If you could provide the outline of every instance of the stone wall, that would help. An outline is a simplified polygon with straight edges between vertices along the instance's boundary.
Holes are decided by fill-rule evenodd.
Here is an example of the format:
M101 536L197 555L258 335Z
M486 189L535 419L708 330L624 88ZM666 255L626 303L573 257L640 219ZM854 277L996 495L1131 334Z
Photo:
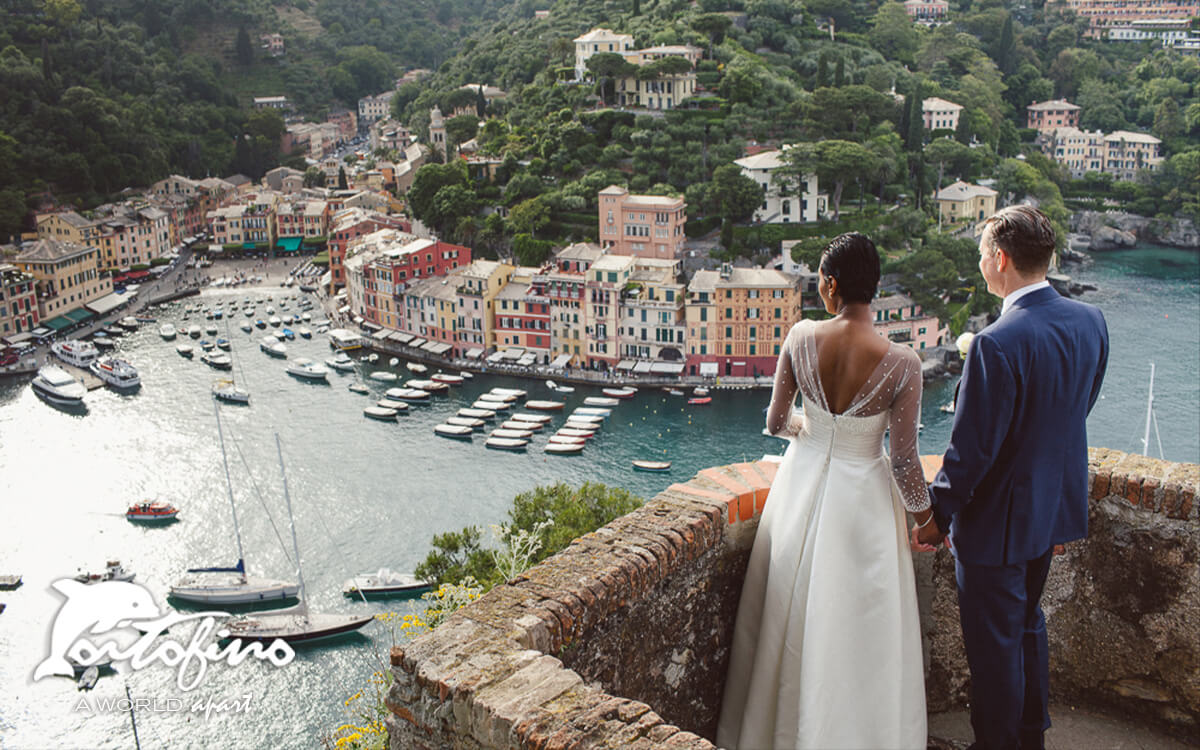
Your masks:
M673 485L641 508L580 539L566 549L455 614L437 630L391 651L395 682L387 697L391 748L555 748L624 747L711 748L714 735L738 594L750 546L776 465L768 461L706 469L686 483ZM1200 465L1168 463L1101 449L1091 449L1091 535L1055 560L1044 601L1052 643L1052 690L1057 697L1118 708L1183 733L1195 732L1200 716L1200 581L1197 492L1200 487ZM915 558L930 676L926 685L931 712L963 706L970 687L958 628L952 557L944 549Z

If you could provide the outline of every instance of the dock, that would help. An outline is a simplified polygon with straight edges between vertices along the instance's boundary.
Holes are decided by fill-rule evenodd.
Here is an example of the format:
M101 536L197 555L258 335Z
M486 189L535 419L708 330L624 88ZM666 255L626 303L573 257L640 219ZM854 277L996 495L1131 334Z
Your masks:
M96 390L104 387L104 382L98 377L88 370L71 365L55 358L54 363L61 368L83 383L88 391Z

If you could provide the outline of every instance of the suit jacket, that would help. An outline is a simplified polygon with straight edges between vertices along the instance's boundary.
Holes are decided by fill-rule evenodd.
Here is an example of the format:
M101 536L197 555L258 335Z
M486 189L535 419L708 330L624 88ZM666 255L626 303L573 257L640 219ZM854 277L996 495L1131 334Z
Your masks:
M1098 396L1107 364L1108 336L1104 318L1096 307L1062 297L1052 288L1044 288L1019 298L1010 310L974 338L966 358L958 394L951 438L941 469L930 488L932 506L939 529L949 530L956 557L965 564L1006 565L1034 559L1055 545L1086 536L1088 511L1086 418Z

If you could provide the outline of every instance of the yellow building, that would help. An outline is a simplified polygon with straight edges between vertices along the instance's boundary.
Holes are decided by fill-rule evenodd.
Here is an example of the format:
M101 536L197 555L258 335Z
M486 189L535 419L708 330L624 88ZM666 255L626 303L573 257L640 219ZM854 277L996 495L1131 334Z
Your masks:
M497 295L509 281L515 269L513 265L501 262L478 259L462 270L456 291L457 323L457 352L460 357L478 348L481 354L496 345L494 325L495 301Z
M94 244L99 237L100 229L99 224L86 218L73 211L64 211L37 215L36 220L38 238L72 243L82 245Z
M755 376L772 374L786 334L801 315L800 277L774 270L755 268L732 268L727 264L719 271L697 271L689 285L686 315L688 323L688 374L713 376Z
M595 243L579 242L568 246L557 253L553 262L534 277L531 283L531 292L549 299L550 311L551 355L562 366L577 366L584 363L588 342L586 330L588 326L586 298L587 273L593 263L606 253Z
M997 192L993 189L964 182L960 180L938 191L936 198L941 219L948 223L964 221L976 224L996 212Z
M99 249L82 244L51 239L39 239L15 257L14 262L17 268L35 277L40 321L46 326L59 330L94 315L83 306L99 301L112 293L111 279L100 274ZM61 316L67 319L53 323Z

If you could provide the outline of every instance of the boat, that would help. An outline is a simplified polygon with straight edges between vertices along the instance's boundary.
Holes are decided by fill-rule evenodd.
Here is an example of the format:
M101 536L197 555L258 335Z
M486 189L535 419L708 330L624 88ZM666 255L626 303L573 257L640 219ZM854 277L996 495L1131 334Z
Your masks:
M471 372L467 371L460 371L459 376L465 380L472 380L474 376Z
M104 351L112 350L116 347L116 343L110 338L102 332L98 332L93 335L92 342L99 350Z
M280 342L284 342L287 338L285 334L281 331L277 330L271 334L276 340Z
M397 378L396 374L386 371L377 371L369 374L368 377L374 380L385 382L395 382Z
M705 396L709 395L709 388L702 386L697 386L692 391L693 395L698 396Z
M584 404L588 406L592 406L609 407L618 405L621 401L619 399L611 397L596 397L586 397L584 400Z
M373 364L377 362L379 358L377 353L372 352L368 354L362 358L369 363Z
M187 344L180 344L176 346L176 350L179 355L188 358L192 358L194 353L194 346Z
M284 315L281 319L283 325L288 326L292 325L294 321L293 315Z
M345 351L360 348L362 345L362 337L358 334L349 330L340 328L328 329L329 343L332 348ZM320 326L324 323L318 322L317 325Z
M396 357L392 357L389 361L389 366L394 367L398 365L400 360Z
M565 402L544 400L531 400L524 403L525 408L537 411L557 411L562 410L565 406Z
M273 327L279 327L282 322L280 318L276 316L272 315L268 319L268 324Z
M668 388L664 388L665 392L669 395L674 396L680 396L684 395L682 391L678 389L674 388L666 387Z
M297 333L301 338L307 339L311 339L313 332L307 327L302 326L298 328Z
M224 338L218 338L216 342L216 346L220 349L226 351L231 351L231 345L228 339Z
M242 311L244 315L249 318L254 316L255 312L255 308L251 307L248 307Z
M423 390L435 395L448 395L450 386L446 384L434 380L424 379L413 379L405 383L406 387Z
M938 406L939 411L949 414L954 414L956 406L954 400Z
M458 417L478 419L486 421L494 420L496 413L494 410L482 408L463 408L458 410L457 415Z
M692 405L706 405L712 402L712 398L707 396L703 397L695 397L687 399L687 404Z
M428 372L428 368L424 365L419 363L411 362L406 363L406 367L411 371L418 374L423 374Z
M343 593L348 596L371 594L379 595L386 594L399 594L418 593L432 588L432 584L409 573L394 572L386 568L381 568L374 574L363 574L347 580L343 585Z
M460 375L449 374L440 372L432 375L430 379L436 382L451 386L456 385L460 385L464 382L464 378Z
M159 335L164 340L173 340L177 337L177 332L173 324L169 323L164 323L159 328Z
M246 390L237 387L234 381L229 379L222 379L214 382L211 389L213 396L218 399L228 402L235 403L249 403L250 395Z
M529 439L532 435L532 430L516 430L497 428L490 433L490 437L518 439Z
M471 408L495 411L500 410L508 410L512 405L502 401L493 401L480 399L471 405Z
M205 328L205 334L212 336L217 335L219 330L215 325L210 325Z
M306 322L310 322L312 318L311 314L308 312L303 312L300 317L302 321ZM311 302L307 304L311 307Z
M637 459L632 461L632 465L635 470L649 472L665 472L669 470L671 466L671 462L667 461L658 461Z
M511 420L504 422L500 425L500 429L528 431L541 431L545 423L516 420Z
M550 436L548 439L548 444L558 444L581 445L586 444L587 439L585 438L568 436L555 434Z
M232 619L224 624L229 633L228 639L252 640L269 643L280 640L290 643L301 643L312 642L357 631L375 619L373 615L348 615L310 612L307 606L301 560L279 438L276 433L276 444L283 481L283 490L292 534L294 558L299 582L299 604L293 612L262 614Z
M257 328L262 329L266 329L266 322L261 319L256 319L254 324Z
M177 520L179 509L168 503L160 501L136 503L130 506L125 513L126 518L131 521L144 522L168 522Z
M65 370L55 365L46 365L39 369L32 383L32 387L36 394L49 402L65 406L81 406L87 393L86 387Z
M281 358L287 357L287 351L285 345L276 340L273 336L264 337L260 342L260 349L269 355Z
M446 423L442 423L434 426L434 431L438 436L460 439L470 439L474 433L474 429L468 426L454 425ZM500 437L516 437L506 435Z
M500 395L511 396L520 399L527 398L527 393L525 390L499 387L495 387L489 392Z
M562 427L569 429L581 430L595 432L600 428L600 424L595 422L578 419L568 418Z
M370 392L368 388L364 385L357 382L353 382L348 385L348 389L352 392L364 395Z
M485 425L484 419L456 416L452 416L445 419L446 424L458 426L469 427L475 430L481 430Z
M89 370L108 385L116 389L131 389L139 387L141 383L139 374L136 368L126 360L110 357L105 357L91 364Z
M327 382L328 369L308 358L296 358L290 360L286 369L288 373L304 379L318 381L316 380Z
M559 429L556 434L560 436L573 437L590 438L594 436L595 432L594 430L582 429L565 427Z
M364 415L370 418L386 421L394 421L397 417L398 412L393 409L376 406L367 406L363 411Z
M111 337L121 337L126 333L125 329L115 325L108 325L101 329L104 334Z
M214 348L214 344L207 340L201 340L199 343L200 348L204 351L210 351Z
M606 396L619 399L628 399L633 397L637 392L637 388L627 387L621 388L603 388L602 393Z
M517 421L544 425L551 421L552 417L546 414L533 414L518 412L510 416L510 419Z
M405 387L389 388L384 395L390 398L408 402L428 402L430 395L427 391Z
M169 596L177 600L206 605L246 604L295 598L301 589L297 583L248 576L245 571L244 554L223 436L219 408L214 404L228 495L233 521L238 553L238 563L232 567L193 568L188 570L188 574L223 574L218 576L206 575L187 575L169 588Z
M75 340L67 340L51 344L51 351L57 358L68 364L82 368L87 368L100 357L99 349L92 342Z
M543 449L544 453L555 455L571 455L581 453L584 447L584 443L564 443L552 442L546 444Z
M136 574L124 568L119 560L108 560L106 564L105 570L98 573L81 572L74 576L74 580L86 584L93 584L112 581L128 582L134 580Z
M201 356L201 361L215 369L224 370L228 370L232 369L232 358L228 354L217 352L208 352Z
M136 318L132 316L126 316L117 321L117 325L128 331L134 331L138 329L140 324Z
M486 392L478 396L478 400L491 401L508 404L515 402L517 398L511 395L492 392Z
M77 686L78 690L90 690L94 688L99 678L99 667L93 665L86 668L77 680Z
M524 451L530 441L526 439L505 438L497 437L489 437L485 442L485 447L493 449L515 451Z
M572 386L564 385L555 383L553 380L547 380L546 384L548 388L557 392L566 394L569 393L573 393L576 389Z
M578 415L587 416L599 416L603 418L606 418L611 415L611 409L603 408L597 408L581 407L576 409L572 412L572 416Z
M0 590L14 590L22 585L22 576L19 574L0 574Z
M288 340L294 340L296 336L295 332L290 329L285 327L281 331L282 335Z
M394 410L398 413L407 412L409 408L409 405L403 401L385 398L376 402L377 407Z
M334 355L325 359L325 364L332 369L344 372L354 372L354 361L343 351L339 351Z
M575 412L567 416L566 421L586 424L598 427L603 424L604 418L598 415L586 415Z
M196 324L188 326L187 332L190 337L197 339L199 339L202 334L202 330L200 326Z

